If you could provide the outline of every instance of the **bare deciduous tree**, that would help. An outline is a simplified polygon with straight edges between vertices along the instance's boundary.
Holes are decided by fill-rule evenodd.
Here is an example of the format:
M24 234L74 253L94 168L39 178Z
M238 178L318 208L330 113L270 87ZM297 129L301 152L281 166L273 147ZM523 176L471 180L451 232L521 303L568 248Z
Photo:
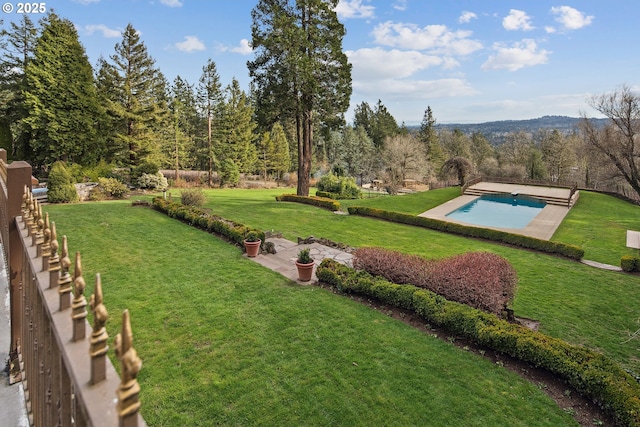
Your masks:
M588 145L606 155L616 168L620 175L633 189L640 196L640 151L637 145L640 128L640 96L632 91L628 86L624 85L618 89L610 93L595 96L589 101L590 106L604 115L609 119L609 123L603 127L599 127L592 121L588 119L583 112L582 116L581 129Z

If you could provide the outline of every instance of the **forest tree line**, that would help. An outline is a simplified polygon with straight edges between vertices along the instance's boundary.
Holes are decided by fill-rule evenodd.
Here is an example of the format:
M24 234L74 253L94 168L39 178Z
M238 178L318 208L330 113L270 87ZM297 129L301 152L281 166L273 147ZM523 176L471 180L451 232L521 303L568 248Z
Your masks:
M273 99L283 89L268 78L275 70L263 68L269 55L282 55L280 41L270 39L276 29L260 26L266 15L280 12L259 7L279 2L260 2L254 11L253 44L258 56L248 66L253 79L250 92L242 90L237 80L222 84L213 59L207 61L197 82L189 82L178 76L170 83L158 68L136 29L129 23L109 58L100 58L92 68L73 23L50 12L36 25L26 14L21 21L3 27L0 39L0 144L13 158L30 162L38 174L45 175L54 161L58 160L87 167L103 164L127 170L131 178L160 169L209 171L209 186L215 171L218 185L237 185L240 174L250 174L276 180L303 167L307 177L335 170L357 178L362 184L379 178L392 193L408 178L426 183L473 174L522 180L537 180L605 189L625 184L640 193L635 142L639 116L637 95L625 86L611 94L592 98L591 105L611 119L611 126L593 126L585 116L582 125L571 133L548 130L509 133L504 144L493 147L482 133L466 134L458 130L437 129L433 112L428 105L419 129L409 130L403 123L399 125L380 99L374 106L364 102L357 105L350 125L344 118L351 92L350 68L343 57L336 55L336 67L344 73L331 90L344 92L333 104L313 102L283 105ZM291 72L284 59L277 72ZM302 8L302 19L307 19L312 10ZM309 163L300 162L301 156L309 156Z

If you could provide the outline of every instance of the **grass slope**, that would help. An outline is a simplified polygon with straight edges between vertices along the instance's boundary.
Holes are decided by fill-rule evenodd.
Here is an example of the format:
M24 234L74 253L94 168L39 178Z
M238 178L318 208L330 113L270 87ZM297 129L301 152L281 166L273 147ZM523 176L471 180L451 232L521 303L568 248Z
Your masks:
M539 426L576 425L571 416L560 409L534 385L489 362L352 301L318 288L299 286L241 256L240 250L214 237L148 209L132 207L124 202L47 206L60 234L69 236L70 252L81 250L88 296L93 285L93 273L101 272L106 304L111 317L107 325L111 338L118 332L122 309L130 308L135 346L144 363L139 378L142 388L143 415L151 426L228 425L404 425L484 425ZM255 194L257 204L293 214L300 206L266 201L261 192L245 193L220 192L210 194L212 205L238 214L236 220L254 204L235 196ZM342 229L381 226L352 217L341 225ZM302 221L304 216L313 217L322 210L303 207L299 228L304 230L318 224ZM322 219L322 228L330 231L334 220L345 221L338 215Z

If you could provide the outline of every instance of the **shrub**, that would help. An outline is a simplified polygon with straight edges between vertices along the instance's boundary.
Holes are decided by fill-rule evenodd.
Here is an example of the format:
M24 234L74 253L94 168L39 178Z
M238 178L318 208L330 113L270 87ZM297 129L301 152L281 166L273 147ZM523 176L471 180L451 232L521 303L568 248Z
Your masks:
M102 190L105 195L115 198L119 199L124 198L128 191L128 187L124 184L115 178L98 178L98 187Z
M150 174L144 173L138 178L137 183L138 187L141 188L153 190L158 190L165 191L168 187L168 183L166 178L159 172L155 174Z
M157 162L150 160L145 160L137 166L132 169L130 178L132 183L136 182L138 178L145 174L157 174L159 171L159 165Z
M275 196L277 201L286 201L302 203L320 207L328 209L332 211L338 211L340 208L340 203L332 199L314 196L300 196L292 194L284 194L279 196Z
M164 213L170 217L180 220L206 231L217 234L226 238L237 245L242 246L247 235L252 231L256 233L259 239L263 242L265 241L265 233L259 230L250 228L242 224L214 215L207 213L203 208L192 206L188 206L159 197L155 197L152 202L154 209Z
M554 242L506 232L502 231L470 226L448 222L430 218L366 207L349 207L348 210L351 215L357 215L373 217L395 222L427 228L450 233L495 241L547 253L551 253L561 255L571 259L580 260L584 255L584 250L579 247L558 242Z
M316 185L318 190L322 192L334 194L338 196L331 198L342 199L356 199L361 198L361 191L352 177L336 176L332 172L321 177Z
M53 203L68 203L78 201L79 198L73 182L73 178L62 161L58 161L53 163L49 174L47 186L47 192L48 202Z
M203 192L200 188L193 188L191 189L185 189L181 191L181 203L186 206L193 206L200 207L205 204L206 198Z
M623 271L627 272L631 272L640 271L640 258L635 257L627 255L626 255L621 258L621 260L620 265Z
M365 272L353 270L331 259L325 259L317 269L316 275L320 281L328 283L342 291L355 292L380 299L384 304L398 304L412 310L427 322L445 328L451 333L472 341L480 345L511 356L545 369L563 380L583 395L600 405L603 410L615 419L617 425L640 425L640 386L633 377L604 355L563 341L500 319L493 315L448 300L432 292L409 285L400 286L374 277Z
M472 252L437 261L425 259L415 255L409 255L380 248L361 248L354 253L354 267L385 278L395 283L409 284L428 289L450 300L459 302L484 311L498 315L513 301L517 279L516 272L507 260L495 254L484 252Z

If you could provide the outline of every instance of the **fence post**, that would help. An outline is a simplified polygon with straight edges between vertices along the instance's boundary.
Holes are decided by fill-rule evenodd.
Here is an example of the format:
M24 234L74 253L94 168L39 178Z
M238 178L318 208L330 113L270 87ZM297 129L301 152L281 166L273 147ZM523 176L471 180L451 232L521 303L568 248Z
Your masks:
M142 366L142 362L133 346L133 339L129 311L125 309L122 315L122 320L121 333L117 334L115 341L115 347L116 355L121 363L121 382L117 392L118 399L117 406L120 427L138 427L138 414L141 404L139 400L140 387L137 381L137 376Z
M10 298L11 332L11 350L17 349L18 341L20 336L22 317L20 295L20 284L22 267L23 253L20 234L15 221L16 216L21 215L21 210L23 199L24 187L31 188L31 178L32 170L30 165L23 161L15 161L7 166L7 205L6 209L9 228L9 242L5 242L5 248L7 251L9 262Z
M101 275L98 273L95 280L94 293L90 299L90 306L93 313L93 332L90 338L91 374L91 384L96 384L106 378L106 357L109 348L107 343L108 335L104 326L108 318L108 312L103 302L103 297L101 281Z
M72 341L84 340L86 335L86 318L88 314L86 310L87 302L84 293L86 286L82 273L81 256L79 251L76 251L75 266L73 283L74 291L74 298L72 302L72 309L73 331Z

